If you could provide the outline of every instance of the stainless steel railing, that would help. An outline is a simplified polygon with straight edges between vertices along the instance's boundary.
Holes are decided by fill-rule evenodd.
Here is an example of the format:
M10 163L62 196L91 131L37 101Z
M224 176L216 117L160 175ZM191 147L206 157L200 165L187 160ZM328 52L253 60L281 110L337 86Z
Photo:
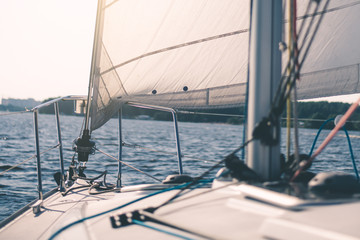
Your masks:
M37 174L38 180L37 179L38 184L37 188L38 192L38 201L32 205L33 211L35 213L39 212L42 205L43 199L42 170L41 172L41 157L39 135L39 123L38 118L39 110L45 107L53 105L54 107L57 131L57 138L58 144L54 148L59 147L59 154L60 180L60 184L59 188L60 192L66 192L65 184L65 180L64 161L62 140L60 123L59 110L59 101L86 101L86 96L67 96L54 99L47 102L39 105L28 111L33 112L34 128L35 145ZM178 162L179 174L183 174L182 161L182 156L181 152L180 141L176 111L170 108L132 102L125 103L133 107L150 109L169 112L171 113L173 118ZM123 146L122 137L122 110L120 106L118 115L119 133L118 132L119 144L118 157L120 161L119 161L118 169L117 180L116 184L117 188L121 188L122 152L122 144Z
M42 205L43 195L42 181L41 164L41 159L39 139L38 116L39 110L52 104L54 105L55 115L56 118L57 132L59 151L60 171L61 175L60 180L60 191L65 193L65 179L64 164L63 151L61 133L59 113L59 107L58 105L59 101L76 100L86 100L86 96L67 96L65 97L57 98L37 106L30 110L33 112L34 119L35 147L37 161L38 191L38 196L39 200L32 206L34 213L37 213Z
M162 111L166 111L171 113L172 115L173 120L174 124L174 129L176 141L177 154L178 162L179 174L183 174L181 152L180 141L178 128L178 124L176 112L174 109L166 107L151 105L139 103L132 102L128 102L127 105L128 105L140 108L150 109Z

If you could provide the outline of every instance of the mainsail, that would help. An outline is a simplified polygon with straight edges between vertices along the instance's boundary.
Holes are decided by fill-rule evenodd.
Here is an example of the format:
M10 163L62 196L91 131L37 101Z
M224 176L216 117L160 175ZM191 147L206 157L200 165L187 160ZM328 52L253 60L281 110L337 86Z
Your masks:
M248 60L250 17L250 1L228 0L215 1L199 0L131 0L109 1L103 3L101 20L102 25L97 54L96 69L94 73L93 96L91 118L91 130L98 128L116 113L121 103L131 101L175 108L210 108L239 106L245 102ZM331 2L324 14L320 28L313 28L299 35L299 46L317 32L302 68L298 96L303 99L360 92L359 77L360 49L356 46L360 41L360 6L359 1L346 1L339 0ZM312 18L305 15L308 1L301 1L298 11L298 21L299 29L302 22ZM321 15L318 11L313 23L305 22L304 29L311 25L315 26ZM283 64L288 63L284 59ZM300 55L300 60L304 51Z
M360 23L360 1L349 1L338 0L334 1L330 1L328 7L323 11L323 6L326 1L320 1L320 5L317 12L309 11L310 13L306 14L307 3L303 5L303 1L299 1L298 17L297 23L298 29L305 20L303 33L299 37L299 46L304 45L305 41L309 41L312 34L315 32L315 37L309 49L308 54L301 70L301 77L298 94L299 99L307 99L317 97L323 97L339 95L351 94L360 92L359 78L360 48L358 47L360 39L360 29L358 26ZM314 22L309 34L306 34L305 30L310 23L312 17ZM314 28L322 15L323 18L318 29ZM301 54L305 54L305 48L299 56L301 60ZM311 5L314 9L316 4Z

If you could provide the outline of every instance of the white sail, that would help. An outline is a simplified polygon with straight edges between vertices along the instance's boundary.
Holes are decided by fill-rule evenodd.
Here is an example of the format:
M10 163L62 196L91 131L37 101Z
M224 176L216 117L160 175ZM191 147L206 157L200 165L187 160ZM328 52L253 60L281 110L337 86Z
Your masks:
M94 84L91 120L91 130L97 129L117 111L120 102L133 101L176 108L208 108L238 106L245 101L248 62L250 15L250 1L228 0L215 1L199 0L194 1L188 0L123 0L121 1L107 1L102 9L104 18L101 39L102 43L100 59L97 63L97 70ZM356 46L360 41L360 13L360 1L344 1L336 0L330 4L319 29L302 68L298 96L303 99L360 92L359 79L360 49ZM298 28L304 20L304 15L308 1L300 1L298 8ZM320 13L315 19L314 27L321 15ZM311 29L308 40L315 30ZM301 34L298 44L302 44ZM303 50L300 54L300 61L302 56ZM288 61L283 60L283 65Z
M227 0L223 1L159 0L154 1L142 0L132 1L108 1L104 10L104 22L102 39L103 45L100 62L98 63L100 76L95 80L94 91L100 96L94 96L92 120L92 129L98 128L108 116L101 113L107 106L119 101L135 101L173 107L212 107L237 105L244 102L246 85L249 26L249 1Z
M349 0L349 1L338 0L334 1L330 1L326 11L324 12L322 21L317 31L301 71L301 76L299 86L298 97L301 99L358 93L360 92L359 77L360 49L358 46L360 41L360 1ZM306 21L305 28L308 27L312 14L307 19L305 15L307 4L303 4L299 1L297 26L298 31L303 21ZM326 1L320 1L320 6L317 14L314 18L314 23L309 35L305 39L308 41L315 29L315 27L321 16L321 11ZM305 31L299 35L299 46L304 45L304 40ZM305 50L300 55L301 60ZM313 9L317 4L312 4Z

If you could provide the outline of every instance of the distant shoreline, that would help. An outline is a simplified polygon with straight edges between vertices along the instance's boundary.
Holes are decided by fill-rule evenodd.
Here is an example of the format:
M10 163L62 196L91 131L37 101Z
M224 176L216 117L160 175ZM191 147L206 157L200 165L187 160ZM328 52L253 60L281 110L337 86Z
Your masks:
M345 113L350 106L348 103L332 102L300 102L297 104L299 123L299 127L306 128L319 129L324 122L324 121ZM178 120L184 122L201 122L216 123L239 124L244 124L244 107L238 107L236 108L200 110L190 110L191 114L186 114L186 111L180 111L178 114ZM154 120L171 121L172 117L170 113L144 109L136 108L125 105L123 108L123 117L128 119L145 118ZM346 129L360 131L360 109L357 109L346 125ZM69 101L67 102L60 102L59 105L60 113L64 115L75 115L73 102ZM23 111L27 109L23 107L8 105L4 105L0 104L0 111L11 112ZM40 113L50 114L54 114L54 108L52 105L40 110ZM332 129L334 125L331 120L325 127L327 129ZM284 113L281 121L283 128L286 123L284 119L286 115Z

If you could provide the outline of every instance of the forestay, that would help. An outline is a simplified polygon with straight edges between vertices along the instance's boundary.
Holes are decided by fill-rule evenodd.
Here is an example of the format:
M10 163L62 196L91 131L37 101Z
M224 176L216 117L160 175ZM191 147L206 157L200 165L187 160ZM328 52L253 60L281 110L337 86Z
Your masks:
M99 45L95 53L96 69L94 78L91 120L91 130L98 128L108 120L117 110L122 102L132 101L176 108L209 108L239 106L245 102L248 61L250 14L250 1L228 0L215 1L199 0L130 0L112 1L108 0L102 4L102 18L100 16ZM360 13L359 1L338 1L331 2L325 15L301 72L299 95L303 99L315 97L354 93L360 92L359 79L360 48L356 47L360 40ZM303 17L308 2L300 1L298 8L298 25L307 18ZM319 19L320 15L316 15L315 22ZM311 29L308 39L315 29ZM283 66L288 61L283 60Z

